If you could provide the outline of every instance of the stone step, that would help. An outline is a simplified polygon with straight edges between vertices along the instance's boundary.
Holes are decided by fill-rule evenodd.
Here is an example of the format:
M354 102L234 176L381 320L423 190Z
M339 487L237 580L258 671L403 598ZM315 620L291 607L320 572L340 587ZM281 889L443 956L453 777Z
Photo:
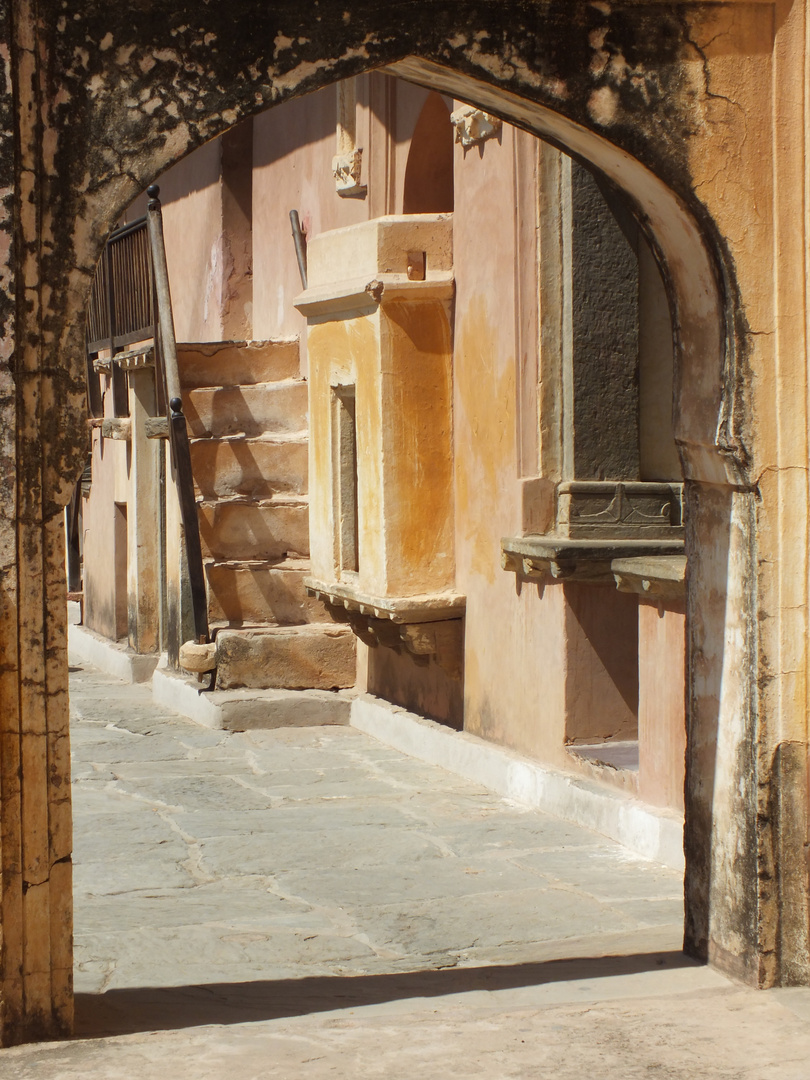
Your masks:
M168 668L159 668L154 674L152 681L153 698L156 703L184 715L205 727L232 731L346 724L350 722L351 697L330 691L262 689L200 692L200 685L194 677Z
M253 630L221 630L217 635L217 689L260 688L331 690L353 686L356 680L356 638L349 627L332 623L290 627L282 627Z
M298 377L300 369L299 346L296 339L277 341L190 343L178 343L177 350L181 385L186 389L212 387L251 385Z
M241 562L210 562L206 564L209 622L213 625L225 623L234 626L269 624L290 625L328 621L328 612L321 602L307 595L302 580L310 572L308 560L287 560L279 563Z
M191 437L221 437L238 435L254 437L269 433L304 433L307 428L307 384L303 380L290 380L235 387L194 389L183 392L184 409Z
M191 442L192 468L198 495L209 501L236 496L244 496L257 500L267 500L278 494L306 494L308 471L308 442L302 437L248 438L234 436L223 439L198 439Z
M219 561L235 561L252 560L274 562L290 557L307 557L309 553L309 517L306 496L260 502L236 499L224 501L198 503L198 510L203 558Z

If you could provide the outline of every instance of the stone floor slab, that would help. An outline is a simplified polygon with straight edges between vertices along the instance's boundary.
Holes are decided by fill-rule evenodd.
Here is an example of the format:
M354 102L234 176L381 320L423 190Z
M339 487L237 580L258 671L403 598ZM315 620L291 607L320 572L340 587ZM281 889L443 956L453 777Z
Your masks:
M478 786L404 756L349 727L224 733L203 730L150 704L147 687L127 686L80 665L72 674L76 879L77 1041L0 1051L1 1080L166 1080L260 1080L269 1076L293 1080L411 1080L416 1074L455 1078L587 1080L808 1080L810 991L787 997L741 990L680 953L682 901L679 874L631 855L595 834L507 802Z

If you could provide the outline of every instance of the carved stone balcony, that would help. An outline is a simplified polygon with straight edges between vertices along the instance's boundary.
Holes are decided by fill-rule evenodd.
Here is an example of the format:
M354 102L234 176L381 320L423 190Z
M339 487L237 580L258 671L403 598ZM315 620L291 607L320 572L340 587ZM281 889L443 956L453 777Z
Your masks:
M548 579L578 581L613 585L621 591L633 592L663 600L677 599L684 594L686 561L684 551L682 511L682 485L677 483L572 481L559 484L556 493L556 526L553 532L502 539L502 568L530 581Z

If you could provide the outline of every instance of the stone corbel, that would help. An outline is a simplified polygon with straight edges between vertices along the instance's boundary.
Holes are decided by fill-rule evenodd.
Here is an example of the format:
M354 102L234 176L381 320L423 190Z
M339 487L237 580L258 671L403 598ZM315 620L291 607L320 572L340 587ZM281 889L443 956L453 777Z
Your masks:
M102 438L118 441L131 441L131 418L107 418L102 421L101 426L101 430Z
M404 624L399 627L400 637L405 648L416 657L434 657L438 665L451 678L457 680L461 679L463 670L463 645L462 624L459 619L446 622L421 624Z
M362 149L358 148L335 156L332 162L332 169L335 180L337 193L343 197L365 197L368 186L361 184L362 164Z
M130 372L146 368L154 368L155 364L153 345L142 346L115 354L112 359L122 370Z
M481 144L487 140L499 137L503 123L499 118L474 107L467 105L455 110L451 115L451 122L456 132L455 139L466 149L472 146Z
M144 424L146 437L149 439L169 439L169 425L167 417L163 416L157 416L155 417L147 417Z

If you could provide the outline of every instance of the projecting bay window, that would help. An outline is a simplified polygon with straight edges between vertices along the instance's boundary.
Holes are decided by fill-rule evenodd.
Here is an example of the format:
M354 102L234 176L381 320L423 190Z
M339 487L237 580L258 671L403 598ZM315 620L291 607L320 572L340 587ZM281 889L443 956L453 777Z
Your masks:
M525 533L502 540L502 565L523 583L560 583L564 591L565 687L565 743L580 760L607 763L626 785L652 801L677 806L675 795L655 789L653 761L663 745L673 746L676 761L684 738L682 695L685 560L681 471L673 428L673 336L667 293L651 246L632 210L607 178L543 144L538 154L538 409L526 408L521 433ZM642 760L641 779L631 775L633 759Z
M426 669L432 684L445 686L446 701L460 701L465 597L455 592L452 417L452 220L449 214L425 214L380 218L313 237L308 246L308 286L295 303L308 320L311 575L304 580L308 593L327 604L334 618L348 622L369 651L368 686L390 686L392 669L399 672L401 704L410 706L404 687L423 686Z

